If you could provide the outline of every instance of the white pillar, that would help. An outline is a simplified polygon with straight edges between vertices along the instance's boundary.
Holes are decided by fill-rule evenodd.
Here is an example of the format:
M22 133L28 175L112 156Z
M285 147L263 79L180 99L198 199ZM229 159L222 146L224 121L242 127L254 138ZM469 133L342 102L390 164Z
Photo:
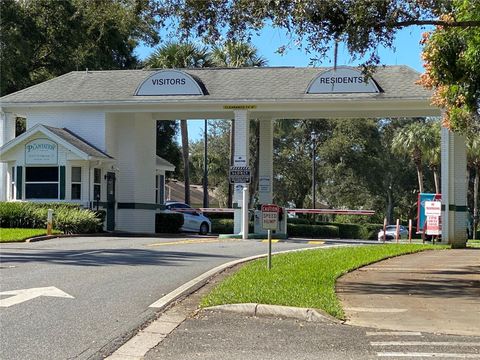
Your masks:
M234 120L235 132L234 166L249 166L249 122L247 110L236 110L234 112L235 122ZM247 186L247 184L235 184L233 196L233 207L236 209L234 213L234 233L238 235L241 231L242 219L242 210L243 206L248 206L248 203L243 205L243 187Z
M464 137L454 133L443 127L441 133L441 178L442 200L442 242L447 242L454 247L465 247L466 243L467 197L466 170L467 165L466 150L466 143Z
M7 143L15 137L15 120L16 118L14 114L1 111L0 116L1 114L0 127L0 147ZM7 164L3 163L0 163L0 201L6 201L7 199L8 184L7 173Z
M273 185L273 119L267 120L260 120L260 125L259 160L259 180L258 184L259 204L268 204L272 203Z
M138 113L136 114L119 114L115 120L116 132L118 146L116 155L118 170L116 188L116 199L118 206L115 229L123 231L145 233L155 233L155 186L156 164L156 137L155 122L150 113Z

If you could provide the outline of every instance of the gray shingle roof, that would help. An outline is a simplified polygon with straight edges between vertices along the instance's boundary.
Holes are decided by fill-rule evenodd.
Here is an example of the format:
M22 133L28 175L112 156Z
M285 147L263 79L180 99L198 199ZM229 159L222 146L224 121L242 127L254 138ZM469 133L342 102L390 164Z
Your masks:
M45 128L75 147L89 156L97 158L106 158L113 159L111 156L100 150L95 147L82 138L65 128L59 128L43 125Z
M156 70L123 70L101 71L75 71L0 98L0 102L5 106L26 103L30 104L35 103L103 103L116 102L139 103L146 102L151 103L174 102L178 100L208 101L265 101L288 100L329 99L345 99L345 94L304 94L311 80L327 68L313 68L268 67L264 68L232 68L188 69L182 70L202 82L208 92L205 96L134 96L137 87ZM390 99L411 99L428 100L431 96L431 92L414 83L419 77L419 73L406 66L388 66L378 68L373 78L384 92L376 94L348 94L348 98L359 99L379 98Z

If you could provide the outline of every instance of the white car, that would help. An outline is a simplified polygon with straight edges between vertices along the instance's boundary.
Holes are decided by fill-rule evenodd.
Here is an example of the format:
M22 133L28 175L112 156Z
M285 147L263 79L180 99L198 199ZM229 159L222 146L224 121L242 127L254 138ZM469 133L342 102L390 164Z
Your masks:
M386 227L386 238L385 240L395 240L396 238L396 225L389 225L387 226ZM407 239L408 237L408 229L404 226L400 225L399 228L399 239ZM378 234L378 241L384 241L384 232L382 228Z
M178 212L183 214L184 219L184 223L180 230L184 232L197 232L202 235L207 234L211 231L211 222L209 218L205 216L200 212L192 208L188 205L182 202L168 201L165 204L166 211L175 212L176 208L180 210Z

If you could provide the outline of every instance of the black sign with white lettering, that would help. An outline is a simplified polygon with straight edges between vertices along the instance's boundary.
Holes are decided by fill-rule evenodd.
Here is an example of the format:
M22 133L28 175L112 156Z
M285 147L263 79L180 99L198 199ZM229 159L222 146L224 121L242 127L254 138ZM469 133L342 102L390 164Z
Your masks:
M231 166L230 168L229 175L229 179L231 184L240 183L244 183L248 184L250 183L251 175L251 171L249 166Z

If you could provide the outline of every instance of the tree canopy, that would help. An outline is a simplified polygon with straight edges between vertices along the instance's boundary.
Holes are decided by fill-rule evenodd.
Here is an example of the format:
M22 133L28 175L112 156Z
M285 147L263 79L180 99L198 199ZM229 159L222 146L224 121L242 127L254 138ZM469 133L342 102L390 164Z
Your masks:
M137 67L138 61L133 51L140 41L152 44L158 42L157 25L149 0L102 0L98 1L80 0L40 0L30 1L2 0L0 4L1 8L0 27L0 48L1 66L0 93L4 95L52 78L73 70L82 70L86 68L98 70L107 69L123 69Z

